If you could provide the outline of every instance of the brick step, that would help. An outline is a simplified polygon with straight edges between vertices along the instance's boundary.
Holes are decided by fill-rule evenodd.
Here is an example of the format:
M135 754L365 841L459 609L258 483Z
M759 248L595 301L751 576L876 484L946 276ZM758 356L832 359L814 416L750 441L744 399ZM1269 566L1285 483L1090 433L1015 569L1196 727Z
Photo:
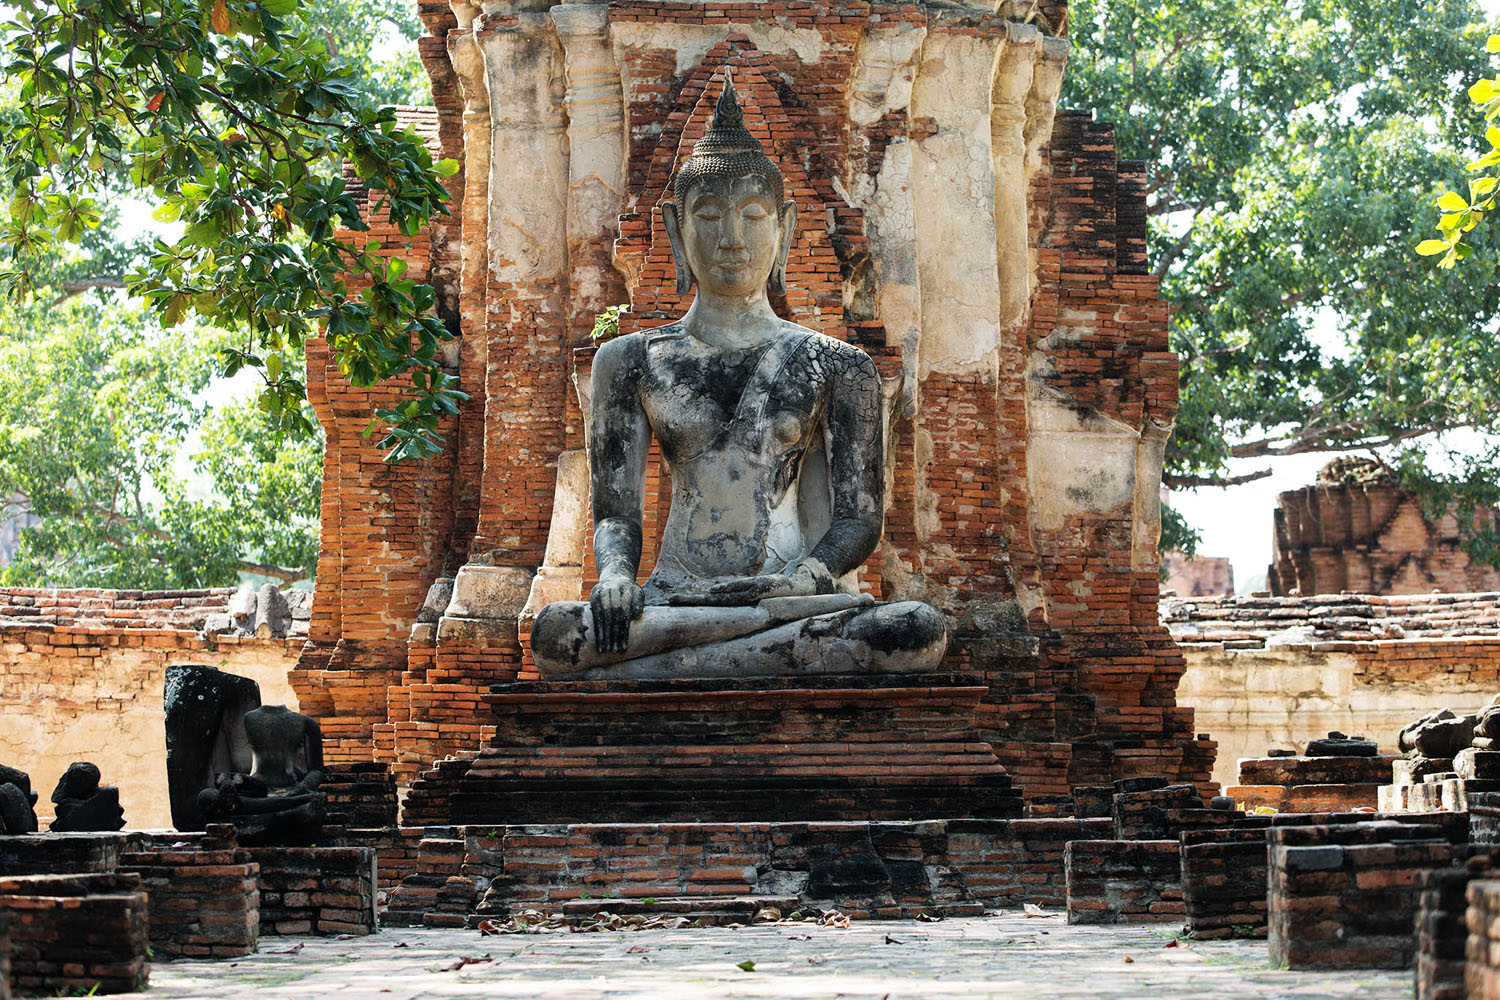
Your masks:
M664 744L799 743L944 739L962 739L971 729L979 702L989 689L976 674L935 674L912 679L884 677L800 678L790 687L786 679L719 679L499 684L483 697L496 727L496 745Z
M863 779L819 775L815 778L759 779L737 783L714 780L623 779L616 781L463 781L447 798L446 807L452 822L472 824L703 821L903 820L924 817L1016 818L1023 812L1021 790L1012 787L1006 774L963 776L952 779ZM408 799L408 822L418 822L421 810L441 811L445 804L436 795L430 801Z
M757 912L770 907L778 909L785 916L800 908L797 896L718 896L680 893L668 896L621 899L614 898L606 899L582 898L562 903L560 908L552 910L573 921L590 918L603 914L627 916L678 915L694 918L712 914L732 917L748 924Z

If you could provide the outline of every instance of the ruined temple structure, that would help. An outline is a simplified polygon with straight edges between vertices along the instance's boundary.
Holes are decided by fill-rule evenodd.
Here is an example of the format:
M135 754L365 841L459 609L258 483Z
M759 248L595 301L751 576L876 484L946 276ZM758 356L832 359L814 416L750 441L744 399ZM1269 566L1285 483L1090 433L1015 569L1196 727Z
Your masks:
M309 346L308 391L327 433L320 565L307 645L292 678L301 711L320 720L329 764L384 761L408 787L407 824L691 818L878 818L882 815L1015 815L1021 800L1145 774L1207 785L1215 751L1174 697L1184 660L1157 616L1158 494L1162 453L1177 407L1177 360L1167 347L1167 311L1147 266L1143 166L1118 160L1112 126L1055 106L1069 50L1064 3L657 3L422 2L423 50L437 109L401 112L462 171L449 181L453 210L407 247L378 217L370 233L438 289L441 315L457 334L450 360L469 401L442 428L448 448L434 461L388 466L362 429L399 388L351 389L320 344ZM859 574L862 588L882 601L924 601L944 613L951 642L939 672L910 683L838 680L542 681L529 654L532 621L548 603L586 598L594 582L585 433L595 317L625 302L621 333L660 325L683 313L660 211L676 168L704 132L728 70L745 103L744 123L778 164L800 213L777 311L792 321L863 348L882 376L886 474L884 540ZM671 495L655 456L648 469L641 578L650 572ZM657 799L622 790L649 777Z
M1383 464L1364 458L1339 458L1322 468L1315 484L1279 494L1274 516L1273 560L1267 575L1272 595L1354 593L1401 595L1436 592L1468 593L1500 589L1500 569L1474 564L1461 546L1458 521L1451 512L1435 520L1427 515L1417 495L1401 490L1394 472ZM1479 516L1494 521L1494 511L1483 511Z
M1204 556L1186 556L1179 552L1171 551L1163 553L1161 562L1163 574L1162 593L1180 597L1224 596L1235 593L1233 569L1228 557Z

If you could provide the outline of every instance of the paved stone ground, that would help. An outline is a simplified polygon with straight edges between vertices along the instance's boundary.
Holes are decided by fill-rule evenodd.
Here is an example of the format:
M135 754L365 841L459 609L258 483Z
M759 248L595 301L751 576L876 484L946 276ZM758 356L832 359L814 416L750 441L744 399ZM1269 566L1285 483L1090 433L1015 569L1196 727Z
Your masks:
M1410 972L1304 973L1270 968L1264 941L1177 942L1164 927L1067 927L1059 917L1035 918L1007 912L990 916L937 922L869 921L841 930L789 924L624 933L562 933L482 937L474 931L389 928L372 937L353 939L267 938L255 956L233 962L185 961L155 963L147 998L302 1000L335 996L373 1000L441 1000L470 997L569 1000L576 998L835 998L950 998L1176 1000L1351 998L1369 1000L1407 1000L1411 995ZM454 969L460 958L491 959ZM736 968L744 960L756 963L753 972Z

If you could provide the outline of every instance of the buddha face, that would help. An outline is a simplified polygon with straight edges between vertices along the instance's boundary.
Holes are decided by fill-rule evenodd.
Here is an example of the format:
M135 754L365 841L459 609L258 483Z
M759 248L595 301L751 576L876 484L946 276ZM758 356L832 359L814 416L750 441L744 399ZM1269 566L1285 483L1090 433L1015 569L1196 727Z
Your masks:
M679 262L684 262L703 291L727 297L747 297L762 293L774 271L784 264L788 238L795 223L795 206L790 202L778 205L766 180L753 175L741 177L706 176L692 183L679 206L668 203L668 232Z

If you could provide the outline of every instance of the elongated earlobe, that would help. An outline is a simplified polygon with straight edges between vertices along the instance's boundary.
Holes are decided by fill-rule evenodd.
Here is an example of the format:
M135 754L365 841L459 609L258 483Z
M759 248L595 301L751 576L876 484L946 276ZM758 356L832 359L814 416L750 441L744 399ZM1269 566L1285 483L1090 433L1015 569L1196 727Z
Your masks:
M768 284L771 294L784 296L786 292L786 266L790 250L795 239L797 216L796 202L788 200L780 208L780 243L776 262L772 269Z
M664 223L673 257L676 282L676 294L685 295L692 289L695 279L690 268L682 239L677 204L670 200L661 203Z

